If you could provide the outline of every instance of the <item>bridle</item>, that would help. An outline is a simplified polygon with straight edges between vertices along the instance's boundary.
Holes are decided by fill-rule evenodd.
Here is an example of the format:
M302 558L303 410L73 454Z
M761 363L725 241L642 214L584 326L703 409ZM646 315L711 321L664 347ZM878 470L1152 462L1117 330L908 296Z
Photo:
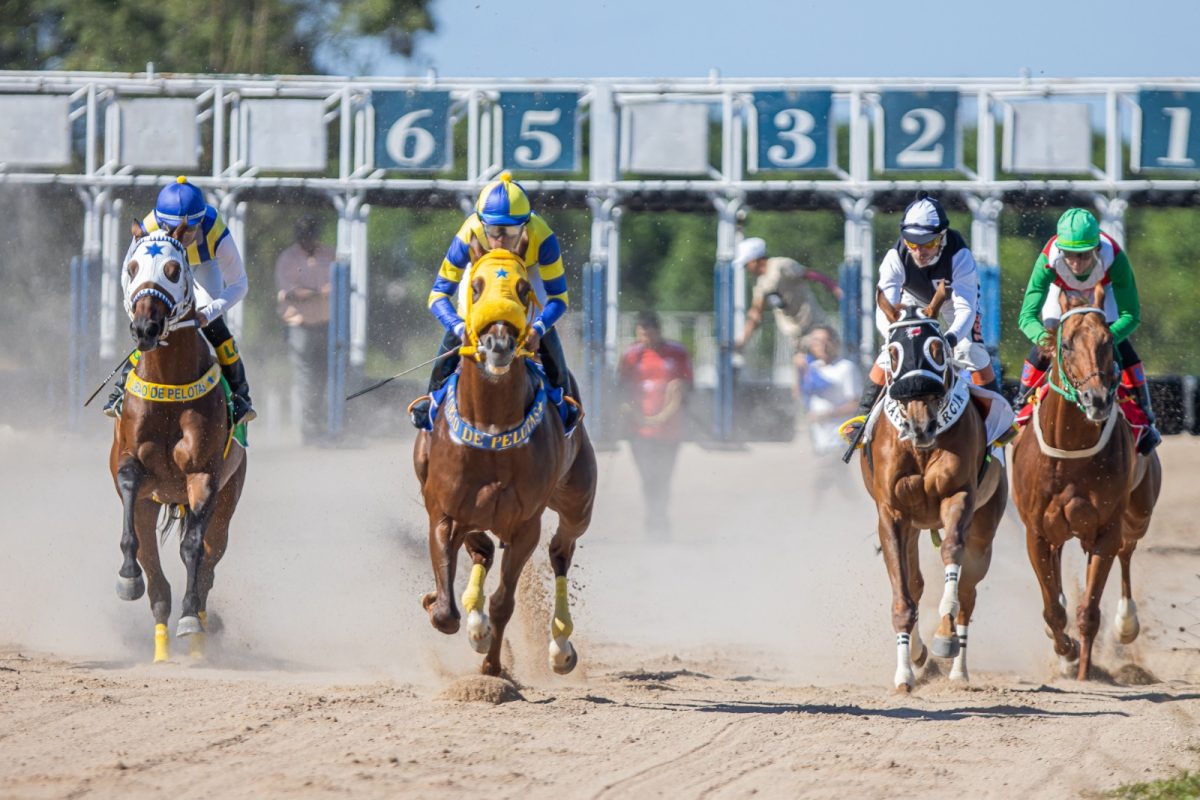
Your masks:
M1078 386L1096 377L1104 377L1105 370L1097 369L1080 379L1076 380L1069 375L1062 356L1063 332L1066 320L1073 315L1095 313L1105 316L1105 310L1092 306L1071 308L1062 315L1056 333L1056 345L1055 360L1062 385L1061 386L1050 377L1047 382L1052 389L1081 410L1085 410L1079 400ZM1116 370L1115 361L1112 369Z
M129 319L134 319L134 308L141 299L148 297L162 301L167 308L157 346L165 346L167 338L171 332L178 329L199 326L196 319L182 319L195 307L195 295L185 246L178 240L161 232L140 239L134 252L138 265L138 270L130 279L130 287L144 268L142 259L149 256L150 280L142 282L141 288L128 297L125 304ZM169 260L175 260L180 266L180 277L177 281L159 280L162 264ZM172 284L179 284L183 296L177 298L162 289L164 282L169 289ZM176 253L149 252L151 246L162 244L174 249Z

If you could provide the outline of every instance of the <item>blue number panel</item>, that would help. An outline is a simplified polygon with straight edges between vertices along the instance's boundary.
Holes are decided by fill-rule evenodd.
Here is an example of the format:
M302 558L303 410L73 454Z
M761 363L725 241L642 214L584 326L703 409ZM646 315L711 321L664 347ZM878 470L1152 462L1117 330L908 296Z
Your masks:
M374 163L379 168L414 171L446 170L452 167L452 152L449 121L450 93L441 91L375 91L372 96L375 118L375 142Z
M957 168L959 135L957 116L959 98L957 92L947 91L924 92L902 91L886 91L881 93L882 128L875 133L881 140L882 147L877 147L877 156L882 156L880 165L885 170L953 170Z
M502 120L502 144L503 166L523 170L545 172L573 172L578 170L580 161L577 111L579 95L571 92L502 92L499 97Z
M1134 169L1197 169L1200 161L1200 92L1153 90L1141 90L1138 95L1141 122L1139 131L1135 133Z
M776 91L755 93L753 99L756 117L756 157L752 157L750 167L752 171L830 169L833 165L834 152L831 125L832 91Z

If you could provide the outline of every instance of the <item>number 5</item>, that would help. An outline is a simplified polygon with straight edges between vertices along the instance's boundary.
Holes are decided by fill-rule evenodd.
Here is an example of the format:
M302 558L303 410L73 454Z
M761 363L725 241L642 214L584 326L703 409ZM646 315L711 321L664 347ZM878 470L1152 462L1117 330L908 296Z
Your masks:
M539 130L534 126L551 126L557 124L561 117L561 109L531 110L523 113L519 140L532 139L537 146L537 156L530 145L521 145L514 150L514 158L518 166L530 168L546 167L556 162L562 154L562 144L558 137L546 130Z

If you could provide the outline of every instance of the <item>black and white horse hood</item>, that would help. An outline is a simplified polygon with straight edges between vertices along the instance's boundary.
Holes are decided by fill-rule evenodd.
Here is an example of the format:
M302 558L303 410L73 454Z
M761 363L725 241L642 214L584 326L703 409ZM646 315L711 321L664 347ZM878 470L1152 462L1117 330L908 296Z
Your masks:
M889 325L887 345L888 361L886 367L889 398L903 402L921 397L945 395L950 381L951 372L948 360L948 345L943 337L937 319L928 317L924 309L906 306L901 309L899 317Z

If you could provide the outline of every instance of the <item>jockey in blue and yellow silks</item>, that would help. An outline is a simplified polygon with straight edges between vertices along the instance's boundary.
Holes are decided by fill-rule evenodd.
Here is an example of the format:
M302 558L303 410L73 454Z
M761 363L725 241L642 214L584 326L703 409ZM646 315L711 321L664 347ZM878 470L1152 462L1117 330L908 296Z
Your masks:
M438 355L460 347L465 329L462 301L457 307L452 300L475 260L483 253L495 249L506 249L518 256L529 270L529 280L542 308L523 344L527 350L539 353L550 387L548 394L565 418L565 427L568 434L573 431L579 415L578 407L567 396L569 377L560 341L553 326L568 308L567 285L558 240L544 219L532 211L529 199L521 185L513 180L511 173L505 172L482 189L472 214L463 222L448 248L429 296L428 307L446 330ZM429 383L430 395L439 388L457 368L459 358L455 354L436 362ZM418 429L430 429L430 400L422 397L411 408L412 422Z
M215 350L222 373L231 389L235 423L252 421L257 415L253 408L244 368L232 335L223 318L223 314L243 299L248 289L246 270L237 246L215 208L207 204L202 190L181 177L160 191L154 210L141 221L134 223L134 239L123 263L128 263L138 237L160 230L170 231L184 221L189 226L182 238L197 287L197 318L202 331ZM125 381L132 364L128 362L104 409L106 415L119 416Z

